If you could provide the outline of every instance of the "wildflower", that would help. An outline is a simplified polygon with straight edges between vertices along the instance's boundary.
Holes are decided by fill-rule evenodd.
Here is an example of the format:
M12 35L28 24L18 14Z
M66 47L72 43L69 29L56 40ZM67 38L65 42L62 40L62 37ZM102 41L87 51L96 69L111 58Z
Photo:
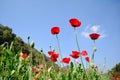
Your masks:
M49 58L54 62L58 61L57 60L57 58L51 57Z
M53 51L48 51L48 53L51 57L52 54L55 54L55 52Z
M32 72L37 72L37 68L35 66L33 69L32 67Z
M113 75L114 80L118 80L119 76L117 75Z
M21 54L21 58L24 59L28 57L29 53L29 51L28 50L23 48Z
M69 64L70 60L70 58L63 58L61 62Z
M78 27L82 24L81 23L78 19L74 18L71 18L69 21L71 26L74 27Z
M86 50L84 50L84 52L83 50L81 54L84 56L88 56L88 54Z
M92 33L89 35L92 40L95 40L99 38L100 36L101 35L96 33Z
M90 61L89 57L86 57L85 59L88 63Z
M25 59L26 57L27 59L28 55L27 53L22 53L21 56L21 58Z
M59 53L58 55L57 53L53 51L49 51L48 54L50 55L50 59L54 62L56 62L58 57L59 57Z
M51 55L51 58L53 58L57 59L59 56L59 54L55 53Z
M51 57L58 58L59 54L55 53L51 55Z
M76 51L72 51L72 53L70 55L71 57L77 59L75 58L79 58L80 54L80 52Z
M56 26L52 28L51 29L51 34L56 35L54 34L59 34L60 30L60 28Z
M39 67L41 69L43 69L44 65L42 64L40 64Z

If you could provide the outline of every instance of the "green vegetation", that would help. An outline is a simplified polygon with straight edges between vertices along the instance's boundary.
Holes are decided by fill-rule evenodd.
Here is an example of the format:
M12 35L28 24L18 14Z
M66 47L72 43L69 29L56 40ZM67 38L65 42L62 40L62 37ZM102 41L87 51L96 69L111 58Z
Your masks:
M119 79L118 80L120 79L120 63L119 63L115 65L112 69L108 71L108 75L110 76L111 80L114 79L115 80Z
M16 34L12 33L12 28L11 30L8 26L4 26L0 24L0 45L1 45L7 48L7 49L11 48L11 49L14 53L13 52L14 55L18 53L20 51L24 51L22 52L28 51L26 52L31 52L30 50L32 49L32 54L33 54L32 58L33 62L32 60L34 66L39 66L37 65L43 64L43 55L45 59L44 59L46 63L46 64L48 67L51 66L52 61L45 55L44 54L43 50L41 50L39 51L34 48L31 48L29 45L30 44L25 43L22 39L21 37L16 36ZM58 70L58 66L55 64L54 65L56 66L56 70ZM2 54L0 49L0 56ZM12 47L9 46L12 45Z
M72 62L72 60L69 64L69 59L67 58L61 61L68 64L66 67L61 68L61 65L60 67L56 64L54 62L58 61L55 59L58 58L58 54L53 51L52 52L55 56L51 55L52 61L45 55L44 54L43 50L38 51L35 49L34 48L34 44L31 45L31 42L29 42L30 37L28 37L28 44L23 41L22 38L16 36L16 34L12 33L12 29L6 26L0 25L0 80L115 80L119 79L120 73L120 63L118 64L107 73L106 74L102 74L98 69L98 66L95 66L93 62L90 60L88 56L86 58L87 63L88 63L86 68L81 64L76 62ZM74 51L71 55L74 58L79 57L79 52ZM86 53L88 52L82 51L84 52L84 56L88 54ZM95 45L93 50L96 51L96 48ZM62 64L61 62L60 65ZM57 57L56 56L57 54Z

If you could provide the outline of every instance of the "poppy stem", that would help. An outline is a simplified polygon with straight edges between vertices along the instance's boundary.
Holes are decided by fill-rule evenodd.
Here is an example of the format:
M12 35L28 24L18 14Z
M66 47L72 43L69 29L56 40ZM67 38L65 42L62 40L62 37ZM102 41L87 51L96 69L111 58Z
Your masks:
M51 45L50 47L49 45L50 51L52 51Z
M96 50L95 41L94 39L93 42L93 49L92 60L93 64L94 62L94 54Z
M62 57L61 53L60 44L57 34L56 33L56 37L58 45L58 49L61 57Z
M75 37L78 50L80 53L80 49L77 36L76 29L74 26L74 33ZM81 53L80 55L80 59L83 66L83 69L85 73L87 78L88 78L86 73L85 69L82 58Z
M28 36L28 45L30 45L30 36Z
M60 62L62 60L62 56L61 52L59 39L58 40L58 35L56 33L56 36L58 47L59 52L61 60L60 58Z
M32 74L33 76L32 72L33 62L33 57L32 59L33 56L32 49L30 45L30 37L28 37L28 43L29 47L28 48L30 51L30 55L29 56L30 60L29 65L29 80L32 80Z
M94 52L93 50L92 59L93 64L94 62Z
M75 27L74 29L74 33L75 37L78 50L80 53L80 49L77 36L76 29Z

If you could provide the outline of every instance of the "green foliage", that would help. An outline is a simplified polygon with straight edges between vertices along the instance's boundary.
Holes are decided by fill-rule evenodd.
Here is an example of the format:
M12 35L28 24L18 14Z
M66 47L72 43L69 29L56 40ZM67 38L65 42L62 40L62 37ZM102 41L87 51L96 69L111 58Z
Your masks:
M116 67L113 67L109 72L108 71L109 75L114 76L115 75L120 76L120 63L119 63L114 66Z
M18 62L19 64L19 59L16 58L20 58L17 56L20 54L16 54L15 56L15 53L11 51L10 50L5 48L5 47L0 46L0 51L1 49L0 56L0 77L3 77L1 78L7 80L4 78L8 78L11 79L13 74L15 73L16 70L17 72ZM14 66L13 67L13 65L14 65ZM5 73L2 73L3 72Z
M15 37L13 41L13 47L12 50L13 48L16 53L23 48L25 48L23 40L19 37Z
M29 44L27 44L23 41L21 37L16 37L16 34L12 33L12 29L10 29L10 28L6 26L0 25L0 45L2 45L7 48L10 48L11 43L12 45L11 50L14 51L15 55L16 53L17 55L18 51L25 51L32 52L30 50L32 49L33 56L32 57L33 61L32 62L34 63L31 63L35 66L37 66L43 63L43 54L45 59L46 64L48 67L51 66L52 62L47 56L45 56L43 52L40 52L35 49L30 47ZM58 70L58 67L55 63L54 66L55 64L55 69ZM1 52L0 50L0 54L1 56ZM29 38L30 40L30 37Z
M10 29L10 28L6 26L0 25L0 44L3 44L4 42L8 42L8 44L12 43L10 42L13 41L16 36L13 32L12 34L12 29Z
M116 64L116 65L112 70L115 74L120 76L120 63Z
M46 63L47 57L46 59L44 54L43 56L43 52L38 53L42 56L41 58L43 59L41 63L44 65L43 69L40 69L38 68L38 71L32 72L32 67L33 69L34 65L30 65L30 60L28 60L32 58L28 57L28 59L21 59L20 53L22 52L20 51L18 51L17 55L12 49L4 47L5 46L0 46L0 51L1 49L0 56L0 79L3 80L14 80L12 79L17 80L50 80L48 79L57 80L89 80L87 79L92 80L104 80L100 75L100 74L97 69L91 67L87 69L86 70L86 71L83 70L83 66L81 64L77 64L72 62L70 64L66 69L65 72L61 67L59 71L55 70L55 65L52 65L55 63L51 63L53 64L49 66L51 67L45 66L48 64ZM32 54L32 50L34 53L34 49L30 49L30 54ZM37 69L38 66L36 66ZM30 76L31 74L31 78Z
M82 64L76 63L71 62L65 70L63 69L65 68L58 67L58 65L52 62L49 58L45 56L43 50L39 51L38 51L29 45L31 44L27 44L21 39L23 38L17 37L13 32L12 34L12 29L9 29L9 28L2 25L0 25L0 40L1 38L0 47L0 80L104 80L102 76L98 71L97 69L92 66L88 65L89 67L85 69L82 67L84 67ZM25 54L27 52L29 56L30 57L24 58L22 58L21 55L24 51ZM116 68L112 70L115 71L119 71L120 69L120 68ZM43 68L39 68L40 63L41 64L43 65ZM120 67L118 64L117 67ZM27 38L30 39L30 37ZM89 63L90 65L90 62Z

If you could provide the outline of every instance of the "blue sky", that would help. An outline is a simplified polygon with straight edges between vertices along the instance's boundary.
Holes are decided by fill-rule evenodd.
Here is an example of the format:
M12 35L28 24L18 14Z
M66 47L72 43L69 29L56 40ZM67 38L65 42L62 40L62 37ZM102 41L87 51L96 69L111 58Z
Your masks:
M104 63L105 63L104 58L106 58L106 68L109 69L116 65L115 64L120 62L120 52L119 54L120 46L120 36L119 38L120 30L120 0L0 0L0 24L7 26L9 26L13 31L18 36L22 37L25 42L27 42L27 36L31 36L31 41L35 41L35 48L38 50L43 49L46 55L49 50L49 46L53 46L51 47L57 49L57 44L55 36L51 35L50 30L53 26L59 26L61 30L59 37L60 42L61 50L63 57L68 57L72 50L77 50L73 30L69 23L69 19L71 18L75 18L79 19L82 23L82 24L77 30L78 39L81 50L87 50L90 57L92 54L92 47L93 43L88 36L88 34L94 31L102 35L102 37L96 41L97 51L95 54L95 64L102 67Z

